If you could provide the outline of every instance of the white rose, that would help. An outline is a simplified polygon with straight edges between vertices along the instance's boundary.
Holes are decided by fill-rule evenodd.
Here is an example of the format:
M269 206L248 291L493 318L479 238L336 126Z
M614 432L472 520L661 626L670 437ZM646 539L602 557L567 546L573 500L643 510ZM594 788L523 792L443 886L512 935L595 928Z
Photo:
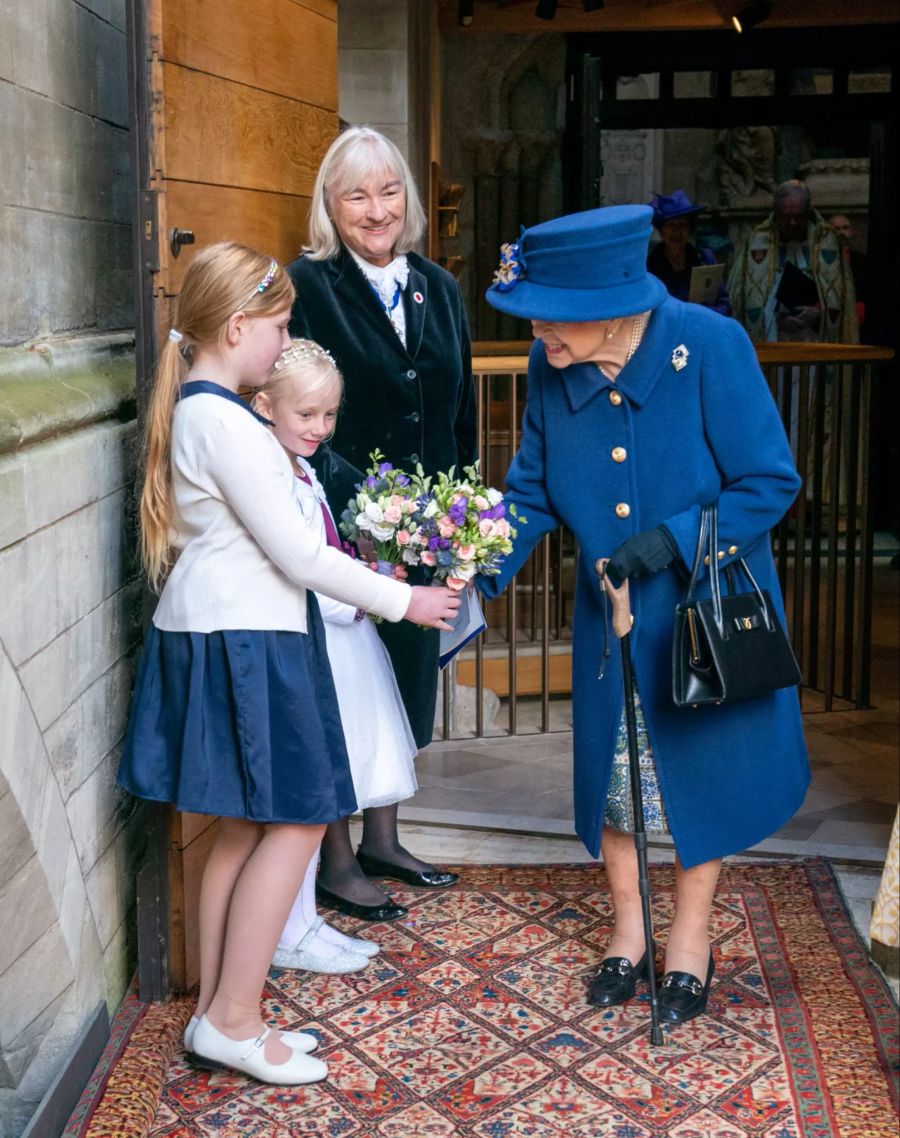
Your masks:
M355 519L355 523L358 529L364 531L368 531L372 523L370 518L364 513L359 513Z
M370 532L373 538L378 541L386 541L391 539L395 532L394 527L390 526L385 527L376 523L370 523Z
M435 500L431 499L425 508L423 513L425 518L431 518L436 516L440 512L440 508Z
M383 511L380 505L376 502L369 502L366 506L364 512L367 516L372 521L377 523L383 521Z
M501 502L503 497L502 493L494 488L487 488L486 495L491 507L495 506Z

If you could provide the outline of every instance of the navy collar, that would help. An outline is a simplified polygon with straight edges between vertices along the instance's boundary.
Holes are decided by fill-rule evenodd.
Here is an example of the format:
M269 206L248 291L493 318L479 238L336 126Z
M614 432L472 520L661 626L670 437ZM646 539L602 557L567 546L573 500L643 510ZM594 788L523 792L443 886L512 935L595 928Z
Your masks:
M664 369L671 365L672 352L680 343L680 336L685 306L669 297L653 311L641 342L635 354L616 377L615 383L607 379L593 363L576 364L563 369L561 376L572 411L576 413L598 394L615 386L634 405L643 406Z
M179 400L198 394L210 394L222 397L240 406L262 424L268 427L274 425L271 421L258 413L243 399L234 392L212 381L206 380L195 380L182 384L178 396Z

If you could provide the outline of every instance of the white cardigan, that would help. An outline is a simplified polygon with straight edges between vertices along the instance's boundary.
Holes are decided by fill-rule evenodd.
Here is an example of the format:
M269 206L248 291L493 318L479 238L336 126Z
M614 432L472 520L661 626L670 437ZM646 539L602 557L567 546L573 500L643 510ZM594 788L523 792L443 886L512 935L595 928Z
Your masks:
M171 448L174 512L173 543L178 553L152 621L163 631L272 630L306 632L306 587L398 622L410 604L410 586L377 574L339 550L329 547L299 518L290 461L270 431L243 408L218 395L203 392L176 403L173 415Z

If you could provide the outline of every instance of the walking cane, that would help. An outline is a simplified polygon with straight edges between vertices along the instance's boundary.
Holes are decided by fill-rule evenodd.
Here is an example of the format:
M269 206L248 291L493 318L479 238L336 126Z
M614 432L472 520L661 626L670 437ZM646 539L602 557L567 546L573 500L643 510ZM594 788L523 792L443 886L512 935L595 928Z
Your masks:
M645 829L635 706L635 689L630 646L630 637L633 619L630 609L628 578L618 588L614 587L605 572L608 559L599 559L596 564L601 589L611 601L613 630L620 643L625 698L624 702L629 758L629 777L634 818L634 840L637 857L639 884L648 967L651 1013L650 1043L654 1045L663 1045L664 1039L660 1025L655 966L655 943L653 935L646 834Z

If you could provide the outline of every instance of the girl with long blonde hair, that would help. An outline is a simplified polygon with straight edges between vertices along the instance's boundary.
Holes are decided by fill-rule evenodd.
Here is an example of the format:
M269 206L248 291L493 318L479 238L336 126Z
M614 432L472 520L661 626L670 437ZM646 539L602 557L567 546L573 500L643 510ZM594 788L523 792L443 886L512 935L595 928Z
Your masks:
M267 426L238 395L239 388L260 386L285 347L293 288L283 268L268 256L228 242L199 251L187 271L161 358L147 416L144 487L141 501L142 547L147 576L161 594L144 646L119 773L120 785L142 798L173 803L180 810L219 815L217 836L203 875L199 907L200 987L197 1010L184 1039L197 1064L212 1069L227 1066L278 1086L310 1083L326 1077L327 1066L310 1055L316 1039L305 1033L270 1032L261 1019L260 995L278 938L327 823L353 812L356 805L315 590L393 621L405 618L440 629L457 606L447 590L411 587L372 573L337 550L321 546L298 521L290 462Z

